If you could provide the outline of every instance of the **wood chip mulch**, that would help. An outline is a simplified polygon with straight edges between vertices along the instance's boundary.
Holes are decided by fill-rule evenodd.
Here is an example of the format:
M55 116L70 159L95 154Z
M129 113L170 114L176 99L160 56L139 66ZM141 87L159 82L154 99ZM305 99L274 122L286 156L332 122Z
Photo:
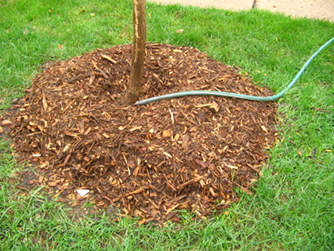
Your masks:
M274 124L275 104L271 102L260 102L208 96L194 96L160 101L142 106L125 106L120 103L127 88L130 67L131 45L120 45L105 50L99 49L65 61L59 61L45 67L42 73L37 75L25 96L15 103L3 116L0 130L6 134L5 126L10 127L7 131L19 160L27 161L34 166L38 176L30 182L45 186L59 200L74 206L88 200L98 209L111 206L123 214L140 217L142 223L173 221L180 221L179 211L186 210L202 218L227 209L230 203L238 201L235 187L251 195L251 186L259 178L260 170L268 157L266 150L273 146L276 134ZM157 44L147 44L142 99L163 94L191 90L216 90L262 96L273 95L268 89L256 87L249 79L237 73L237 69L213 60L194 48ZM88 194L82 197L76 193L78 189L89 190Z

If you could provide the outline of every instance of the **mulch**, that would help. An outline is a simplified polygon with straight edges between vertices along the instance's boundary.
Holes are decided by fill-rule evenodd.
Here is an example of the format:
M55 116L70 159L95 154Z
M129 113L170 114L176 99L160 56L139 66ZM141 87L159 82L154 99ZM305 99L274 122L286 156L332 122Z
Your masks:
M129 215L141 218L140 223L173 221L180 221L180 211L188 210L192 214L204 218L211 214L224 212L232 202L238 202L237 188L249 194L253 194L251 187L259 177L261 168L268 157L267 149L273 146L276 134L274 119L276 110L275 103L206 96L194 96L160 101L141 106L126 106L122 104L129 80L131 45L121 45L106 49L100 49L66 60L44 65L43 72L37 75L24 97L17 101L3 116L0 131L10 137L18 159L30 163L37 174L34 179L30 178L27 183L45 187L58 200L75 206L89 201L96 210L111 207L121 215ZM225 65L208 57L194 48L157 44L147 44L142 94L141 99L174 92L192 90L210 90L231 92L262 96L273 95L268 89L255 86L248 78L238 73L239 68ZM78 189L89 190L88 195L79 196Z

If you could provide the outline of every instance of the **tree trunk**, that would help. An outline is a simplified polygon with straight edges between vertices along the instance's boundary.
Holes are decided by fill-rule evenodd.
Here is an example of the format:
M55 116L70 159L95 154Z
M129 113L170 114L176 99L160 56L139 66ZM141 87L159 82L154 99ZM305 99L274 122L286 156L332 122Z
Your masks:
M133 42L132 57L131 62L130 79L128 85L128 89L125 98L125 103L129 105L134 103L138 100L141 91L142 79L144 64L145 55L146 35L145 1L146 0L133 0L133 29L134 27Z

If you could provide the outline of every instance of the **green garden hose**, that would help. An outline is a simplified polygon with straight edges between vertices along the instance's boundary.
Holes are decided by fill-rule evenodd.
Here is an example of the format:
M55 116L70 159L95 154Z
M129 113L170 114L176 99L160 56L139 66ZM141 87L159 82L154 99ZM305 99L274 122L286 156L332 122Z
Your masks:
M251 100L256 101L272 101L277 99L281 97L289 90L293 87L303 73L307 67L317 55L331 43L334 41L334 37L328 41L317 50L307 61L301 69L290 83L284 90L279 93L272 96L262 97L264 96L256 96L240 94L227 92L211 91L200 90L198 91L192 91L178 92L154 97L143 100L138 101L134 104L138 105L142 105L161 100L181 97L188 96L207 95L223 97L227 97L243 99Z

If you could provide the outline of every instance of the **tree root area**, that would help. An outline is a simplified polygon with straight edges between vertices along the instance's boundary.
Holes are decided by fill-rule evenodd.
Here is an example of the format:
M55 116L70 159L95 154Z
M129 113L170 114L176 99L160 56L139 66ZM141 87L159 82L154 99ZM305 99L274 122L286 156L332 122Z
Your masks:
M239 201L235 188L252 195L252 185L258 178L268 156L267 150L274 144L276 133L274 122L276 108L274 102L261 102L209 96L194 96L160 101L141 106L128 106L122 105L130 75L131 45L121 45L106 49L99 49L65 61L59 61L46 66L35 78L30 88L26 90L26 95L18 101L5 113L9 134L18 159L30 163L38 174L28 183L43 186L58 200L66 202L73 206L88 204L96 210L111 207L117 214L139 217L141 223L171 221L176 222L180 220L180 211L186 210L200 218L204 218L214 213L222 213L234 202ZM273 95L268 89L255 86L249 79L238 73L238 68L225 65L208 57L196 49L162 44L147 44L141 99L164 94L192 90L209 90L231 92L261 96ZM79 196L78 191L87 190L88 194Z

